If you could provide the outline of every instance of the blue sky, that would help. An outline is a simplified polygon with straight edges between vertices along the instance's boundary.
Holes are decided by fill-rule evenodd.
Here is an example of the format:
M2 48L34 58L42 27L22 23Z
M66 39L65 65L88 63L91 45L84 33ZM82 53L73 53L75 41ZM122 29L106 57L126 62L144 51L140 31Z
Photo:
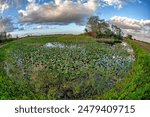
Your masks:
M137 2L129 3L123 6L124 7L119 9L114 7L115 6L110 6L99 8L98 11L99 12L101 13L102 18L107 19L109 19L114 16L120 16L132 18L140 20L142 19L146 20L150 19L150 0L142 0L140 4L140 2Z
M11 34L16 35L40 34L44 34L67 33L71 33L75 34L83 32L85 27L86 19L92 15L97 15L102 19L108 20L111 21L122 28L125 33L130 33L136 37L140 37L136 34L142 34L140 35L141 37L144 33L145 34L144 38L146 38L143 40L149 41L150 19L150 0L69 0L14 0L1 0L0 3L0 9L1 13L0 14L3 18L0 19L0 26L2 26L5 28L0 30L1 31L8 31L6 30L10 27L6 27L11 23L13 27L13 30L11 30ZM5 18L9 18L10 19L8 24L1 20L5 20Z

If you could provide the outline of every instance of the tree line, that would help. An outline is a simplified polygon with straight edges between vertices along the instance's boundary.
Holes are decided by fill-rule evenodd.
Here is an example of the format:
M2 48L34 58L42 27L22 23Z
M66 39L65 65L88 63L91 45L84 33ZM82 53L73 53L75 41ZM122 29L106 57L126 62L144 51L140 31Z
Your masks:
M10 33L4 32L0 32L0 42L6 41L10 39L11 37L12 39L12 35Z
M102 19L101 21L101 18L100 20L98 16L91 16L88 20L87 25L86 23L85 33L95 38L102 39L111 39L115 41L121 41L123 38L123 33L121 29L115 25L107 23L106 21Z

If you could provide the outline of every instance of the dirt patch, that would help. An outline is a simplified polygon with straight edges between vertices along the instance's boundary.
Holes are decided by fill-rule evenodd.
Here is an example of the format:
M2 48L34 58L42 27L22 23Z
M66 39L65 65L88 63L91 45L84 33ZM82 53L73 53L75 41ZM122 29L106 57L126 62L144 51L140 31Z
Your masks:
M4 47L6 45L4 44L0 44L0 48Z
M97 42L101 43L114 42L114 40L113 39L109 39L99 38L101 39L96 39Z
M136 43L141 47L147 51L150 52L150 43L140 41L134 40L135 44Z

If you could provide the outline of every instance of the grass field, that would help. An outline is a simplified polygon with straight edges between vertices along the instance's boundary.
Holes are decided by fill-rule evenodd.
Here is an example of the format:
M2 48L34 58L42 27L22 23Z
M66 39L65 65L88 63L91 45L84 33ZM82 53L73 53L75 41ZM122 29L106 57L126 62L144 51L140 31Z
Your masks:
M102 43L98 43L92 38L87 36L81 35L51 35L53 36L30 37L13 41L8 43L4 46L0 48L0 99L148 99L150 95L149 79L150 75L148 71L150 70L150 56L148 52L138 46L138 44L133 41L128 41L129 45L125 43L112 45ZM130 46L130 44L134 48L134 53Z

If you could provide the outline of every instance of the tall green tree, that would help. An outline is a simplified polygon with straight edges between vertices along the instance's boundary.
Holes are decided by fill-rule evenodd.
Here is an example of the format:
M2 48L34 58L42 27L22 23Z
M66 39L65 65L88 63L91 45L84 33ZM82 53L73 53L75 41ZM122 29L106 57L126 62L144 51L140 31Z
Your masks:
M95 37L96 38L111 38L116 40L120 40L124 39L122 37L123 33L121 29L115 25L111 25L104 20L102 18L102 20L98 18L100 17L96 16L91 16L88 20L86 27L85 32L91 36Z
M99 17L97 16L91 16L88 20L85 31L89 33L91 34L89 35L96 37L97 31L98 31L99 23Z

